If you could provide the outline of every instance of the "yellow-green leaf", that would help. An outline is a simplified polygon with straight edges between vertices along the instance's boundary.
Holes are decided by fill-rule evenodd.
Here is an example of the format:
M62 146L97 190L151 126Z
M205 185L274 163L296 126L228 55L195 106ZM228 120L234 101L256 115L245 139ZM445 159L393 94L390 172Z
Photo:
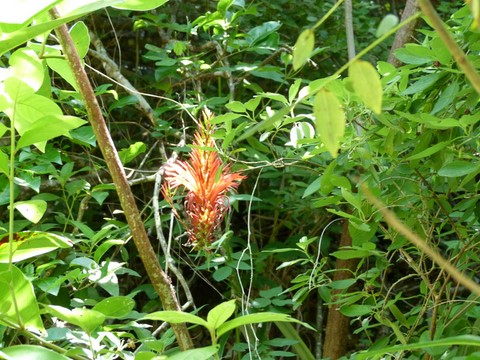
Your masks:
M383 92L379 74L375 68L369 62L358 60L351 64L349 68L349 77L352 82L353 88L355 92L365 104L368 107L377 114L381 114Z
M330 92L322 88L317 94L314 100L313 109L315 120L316 129L325 147L331 154L335 158L337 155L340 144L340 141L344 133L346 118L340 102L336 96Z
M315 38L314 33L312 29L305 29L299 36L295 44L293 52L293 57L292 64L294 70L297 70L303 66L307 61L309 59L314 48L314 44Z
M38 223L43 216L47 208L47 203L43 200L30 200L26 201L16 202L13 207L18 210L25 218L33 223Z

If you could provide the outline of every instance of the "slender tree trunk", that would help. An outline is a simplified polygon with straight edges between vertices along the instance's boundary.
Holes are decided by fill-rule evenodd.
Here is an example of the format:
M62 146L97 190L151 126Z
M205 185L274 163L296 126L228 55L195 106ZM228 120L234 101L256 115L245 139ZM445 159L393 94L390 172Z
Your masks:
M387 61L397 67L401 65L401 62L396 58L394 54L395 50L404 46L405 44L410 42L413 36L414 31L418 23L418 20L410 22L403 27L397 32L392 46ZM419 6L417 0L407 0L405 7L402 14L401 21L403 21L409 18L415 14L419 10Z
M159 296L165 310L181 310L176 295L170 279L163 270L151 245L125 173L114 144L107 127L97 100L90 82L66 25L62 25L55 30L61 46L76 80L80 94L84 100L87 113L100 149L104 157L114 183L126 218L132 234L133 239L151 282ZM179 346L183 351L192 348L193 344L185 324L171 324L172 328L175 333ZM54 7L50 13L53 18L58 18L59 14Z
M325 333L323 349L323 357L335 360L346 354L348 350L348 342L350 335L350 328L349 323L350 319L342 314L336 305L333 305L328 308L327 323ZM352 272L355 271L358 264L358 259L337 259L336 264L336 271L332 281L336 281L348 279L352 277ZM352 239L349 233L349 222L346 218L343 225L339 248L352 246ZM334 291L332 297L332 301L335 301L335 296L340 291Z

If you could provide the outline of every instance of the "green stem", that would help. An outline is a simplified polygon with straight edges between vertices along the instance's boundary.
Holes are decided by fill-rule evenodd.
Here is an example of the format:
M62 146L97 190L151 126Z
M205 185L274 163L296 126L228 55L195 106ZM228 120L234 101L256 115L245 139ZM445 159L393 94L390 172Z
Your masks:
M99 147L104 157L118 195L134 241L140 257L152 284L159 296L165 310L181 311L171 280L163 270L149 239L122 164L120 160L93 89L66 25L62 25L55 30L61 46L77 83L80 94L84 100L87 113ZM180 349L185 350L193 348L193 344L186 325L182 324L170 324L175 333ZM54 19L60 17L55 8L49 12Z
M471 83L475 90L480 94L480 76L475 69L471 62L467 59L466 55L449 33L443 22L429 0L417 0L422 11L431 23L431 25L438 34L454 58L458 65L463 71L465 75Z

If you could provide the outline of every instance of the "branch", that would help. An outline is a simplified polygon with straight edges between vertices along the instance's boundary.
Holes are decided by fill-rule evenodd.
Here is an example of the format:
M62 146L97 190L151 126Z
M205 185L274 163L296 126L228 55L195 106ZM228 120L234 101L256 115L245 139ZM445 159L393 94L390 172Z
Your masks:
M124 170L102 114L102 112L75 46L66 26L62 25L55 31L66 58L77 82L79 91L84 100L87 113L100 149L104 157L114 183L126 218L132 234L133 239L151 282L159 296L165 310L180 310L178 301L170 279L162 269L147 234ZM182 350L191 349L193 345L186 324L171 324L172 328L175 333L179 346ZM54 19L59 17L58 11L54 8L49 12Z

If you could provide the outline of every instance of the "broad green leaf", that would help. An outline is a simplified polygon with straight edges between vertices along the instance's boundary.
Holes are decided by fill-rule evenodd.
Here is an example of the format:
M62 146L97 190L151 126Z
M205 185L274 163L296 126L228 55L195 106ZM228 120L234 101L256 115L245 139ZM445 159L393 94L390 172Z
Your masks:
M381 21L376 31L376 37L378 38L385 34L399 23L399 20L397 16L392 14L387 14Z
M17 345L4 348L2 348L2 353L8 356L8 360L23 360L27 359L32 360L69 360L70 358L44 347L36 345Z
M419 350L428 348L443 347L465 346L480 347L480 336L472 335L459 335L461 336L448 337L436 340L431 340L410 344L392 346L386 347L376 350L369 350L355 354L355 359L359 360L370 359L375 359L384 354L393 354L397 352Z
M308 28L303 31L299 36L294 46L292 64L295 71L302 67L307 61L310 57L313 51L314 47L315 37L313 29Z
M163 321L176 324L179 323L190 323L199 325L209 328L209 324L204 320L198 316L192 314L179 311L159 311L148 314L141 318L143 320L154 320Z
M395 55L397 59L406 64L411 64L420 65L435 61L436 59L435 55L432 50L424 46L419 45L415 44L406 44L405 47L395 50Z
M372 254L373 253L368 250L360 249L350 249L346 250L339 250L334 252L329 255L331 255L338 259L346 259L363 258L371 256Z
M62 77L66 81L72 86L72 88L78 91L78 88L75 77L66 59L58 58L47 58L46 62L49 68L50 68Z
M137 142L133 144L132 144L127 148L119 151L118 154L123 165L127 164L138 156L146 151L146 145L142 142Z
M41 255L60 248L68 248L73 245L72 241L65 237L56 234L44 232L33 232L27 231L14 234L13 253L12 262L18 262L27 259L40 256ZM0 238L0 263L8 263L9 259L9 253L8 234L3 234Z
M88 29L83 21L79 21L72 26L69 32L80 58L83 59L86 55L89 49L90 43L90 37Z
M314 100L313 109L315 119L316 131L327 150L328 150L334 159L336 157L340 146L340 140L342 139L345 129L346 118L340 102L335 95L325 89L321 89L317 94Z
M106 318L110 318L119 319L126 316L131 312L135 305L135 301L131 298L126 296L115 296L113 297L105 298L94 306L93 310L97 311L105 315Z
M479 167L478 163L474 162L469 162L460 160L456 160L446 164L438 171L438 175L446 177L461 177L469 174L473 172L479 172Z
M301 82L302 84L302 80L303 79L299 78L295 80L295 81L290 87L288 91L288 97L289 103L292 103L295 98L297 95L300 88Z
M414 154L407 158L407 160L417 160L422 158L427 157L441 150L451 143L451 141L444 141L436 144L418 153Z
M9 158L7 154L0 150L0 173L3 173L7 175L9 174Z
M439 73L435 73L433 74L424 75L421 77L406 89L400 93L402 94L400 95L410 95L419 93L434 86L437 81L443 76Z
M373 309L374 309L374 306L370 305L349 304L344 306L340 307L340 312L344 315L350 317L355 317L362 316L367 314L371 314Z
M22 271L15 266L10 266L10 264L0 264L0 323L7 325L2 321L7 320L19 327L23 327L30 331L44 335L46 334L40 314L38 304L34 292L32 284L25 276ZM14 301L18 307L18 314L13 305Z
M70 138L69 131L79 127L87 122L86 121L73 116L59 115L54 115L48 115L34 122L27 131L24 132L17 144L17 150L19 149L33 144L43 152L45 147L44 146L45 142L59 136L66 136Z
M307 197L319 191L320 189L322 179L321 177L317 177L313 182L309 184L307 188L306 188L302 197L302 199Z
M216 329L227 321L233 314L236 308L235 304L236 300L230 300L230 301L222 303L216 306L211 310L209 312L207 316L207 321L211 330Z
M25 218L33 223L38 223L43 216L47 208L47 203L42 200L30 200L26 201L22 201L14 203L14 208L20 212Z
M126 244L125 243L125 241L121 239L109 239L105 241L102 241L101 245L97 247L94 254L94 258L95 262L99 263L104 254L111 248L114 246L118 246ZM96 192L93 192L92 194L92 198L93 196Z
M41 23L31 26L25 27L10 33L4 33L0 40L0 55L4 54L7 51L17 47L25 43L35 37L50 31L55 28L61 25L71 21L86 14L119 2L119 0L100 0L90 1L86 3L75 0L66 1L65 0L57 5L60 10L65 9L66 12L59 11L65 15L58 19Z
M20 79L31 88L35 92L39 90L43 82L44 76L44 70L43 65L41 61L33 50L29 49L19 49L13 53L9 60L9 63L14 76Z
M90 333L101 325L102 325L106 318L106 316L100 312L93 310L85 308L75 308L72 310L65 308L61 306L53 305L49 305L44 308L50 313L50 314L62 320L74 325L78 326L84 330L85 332Z
M13 1L5 1L2 5L2 11L0 11L0 23L17 24L23 24L39 13L47 10L54 6L57 3L61 2L61 0L17 0Z
M233 270L231 267L227 266L223 266L219 268L212 274L212 276L215 281L219 282L224 280L226 279L232 274Z
M166 3L169 0L126 0L112 6L112 7L125 10L142 11L146 11L154 9Z
M381 114L383 92L380 77L375 68L368 62L360 60L357 60L350 65L349 70L349 77L352 82L353 88L355 92L365 104L368 107L377 114Z
M217 332L217 336L219 337L228 332L238 327L245 325L258 323L271 322L293 322L299 324L312 330L316 330L306 323L297 320L286 314L275 313L271 312L263 312L259 313L250 314L238 317L232 320L226 322L218 328Z
M213 355L217 353L219 349L218 346L212 346L214 345L206 347L198 348L190 350L177 352L171 355L168 355L168 360L207 360L211 359Z
M276 122L282 120L284 116L285 116L290 112L294 105L289 105L289 106L282 108L274 113L272 116L261 122L252 127L248 128L243 134L234 141L235 143L241 141L250 137L254 134L261 131L265 130L271 127Z

